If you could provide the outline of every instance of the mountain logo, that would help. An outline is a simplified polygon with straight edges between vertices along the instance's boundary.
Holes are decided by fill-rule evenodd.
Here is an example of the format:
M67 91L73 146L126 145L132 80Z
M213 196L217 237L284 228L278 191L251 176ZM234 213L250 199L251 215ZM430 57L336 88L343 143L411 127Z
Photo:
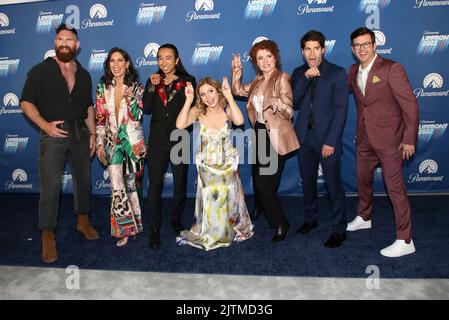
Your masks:
M44 60L48 58L48 57L52 57L56 56L56 53L54 49L51 49L47 51L44 55Z
M384 33L382 31L378 30L374 30L373 32L375 33L376 44L379 46L384 46L386 43L386 37Z
M19 106L19 100L17 96L13 93L6 93L3 99L3 105L6 107L15 107Z
M0 27L5 27L9 26L9 19L7 15L3 13L0 12Z
M23 182L27 181L27 174L23 169L17 168L19 169L15 169L12 174L12 178L14 182Z
M258 43L264 40L270 40L266 37L264 36L260 36L256 38L255 38L252 44L253 46L257 43Z
M157 57L157 53L159 49L160 46L156 43L148 43L144 49L144 54L147 59L150 55L152 58L156 58Z
M103 19L107 17L107 10L105 6L101 4L94 4L91 8L89 12L91 18L94 19L94 18L99 19Z
M433 174L437 173L438 169L438 165L437 162L431 159L427 159L422 162L419 167L419 173L422 174L422 173Z
M430 73L424 78L423 83L424 87L426 88L430 88L435 89L444 87L443 86L443 79L441 75L437 73Z
M212 11L214 7L214 3L213 0L196 0L195 5L196 12L197 11Z

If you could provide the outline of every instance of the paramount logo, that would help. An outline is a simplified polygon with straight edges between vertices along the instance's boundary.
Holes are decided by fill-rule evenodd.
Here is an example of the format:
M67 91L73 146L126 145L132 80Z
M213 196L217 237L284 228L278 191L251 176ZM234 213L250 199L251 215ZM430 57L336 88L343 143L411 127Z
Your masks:
M221 12L212 13L212 12L214 8L214 4L213 0L196 0L195 3L195 11L191 11L187 12L186 18L185 20L186 22L190 22L194 20L216 20L220 19L221 13ZM200 12L208 12L204 14L197 13Z
M9 107L15 107L19 106L19 100L17 96L13 93L8 93L4 95L3 102L4 106Z
M13 93L6 93L3 99L3 105L0 109L0 115L3 114L15 114L22 113L22 111L20 107L19 106L19 100L17 96Z
M307 0L307 3L302 4L298 7L297 11L297 15L311 14L320 13L333 13L334 11L334 6L324 6L327 4L327 0Z
M107 8L104 5L100 4L94 4L90 9L89 13L90 19L88 18L83 20L81 26L82 29L86 29L92 27L108 27L113 26L113 24L114 20L103 20L107 18L108 14Z
M50 57L52 57L56 56L56 53L54 49L51 49L47 51L46 52L44 55L44 60Z
M383 54L383 55L392 53L392 48L380 48L380 47L385 45L386 43L386 37L384 33L382 31L378 30L374 30L377 48L376 47L376 52L379 54Z
M101 4L94 4L91 8L89 12L91 18L103 19L107 17L107 10L105 6Z
M4 13L0 12L0 35L7 34L15 34L15 28L9 29L3 29L9 26L10 22L8 16Z
M449 6L449 1L447 0L443 1L439 0L416 0L415 3L414 8L428 7L445 6Z
M445 97L449 96L449 90L436 90L442 88L444 83L443 78L440 74L436 73L430 73L424 78L423 83L423 88L415 88L414 93L417 98L422 97Z
M135 63L136 68L139 68L143 66L156 66L158 65L157 58L157 53L159 49L159 44L153 42L147 44L144 49L144 57L140 57L136 59L136 65ZM147 57L148 59L150 58L154 60L147 60Z
M109 173L107 169L105 169L103 173L103 177L96 181L95 185L95 189L110 188L111 186L110 182L110 178Z
M18 168L13 171L13 172L11 176L12 180L6 181L5 186L5 190L16 189L32 189L33 184L29 184L25 183L28 179L27 172L22 169Z
M427 159L422 162L419 166L419 173L415 173L410 175L408 181L408 183L422 182L442 182L444 179L444 175L440 176L438 176L434 175L438 172L438 166L437 162L431 159Z
M7 15L3 13L0 12L0 26L1 28L6 27L10 26L9 25L9 19Z

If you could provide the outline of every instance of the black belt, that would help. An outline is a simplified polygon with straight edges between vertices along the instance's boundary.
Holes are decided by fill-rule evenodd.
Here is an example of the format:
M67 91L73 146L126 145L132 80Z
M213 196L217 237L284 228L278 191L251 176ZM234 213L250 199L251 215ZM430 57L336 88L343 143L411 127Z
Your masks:
M80 119L76 120L64 120L64 122L60 124L57 125L58 128L65 130L73 129L74 128L87 127L87 126L84 119Z
M75 120L64 120L64 122L57 125L58 128L64 130L68 132L74 132L77 139L79 140L80 138L80 128L88 129L84 119L79 119Z

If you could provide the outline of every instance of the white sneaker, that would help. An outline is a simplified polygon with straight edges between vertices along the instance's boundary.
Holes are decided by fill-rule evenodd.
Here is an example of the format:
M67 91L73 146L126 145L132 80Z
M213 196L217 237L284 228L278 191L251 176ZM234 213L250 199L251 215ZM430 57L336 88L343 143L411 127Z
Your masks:
M401 257L401 256L413 253L416 251L414 244L412 240L409 244L405 243L405 240L399 240L397 239L393 244L381 250L380 252L383 256L390 257Z
M354 231L364 229L370 229L371 227L371 220L364 221L358 214L355 219L349 223L348 223L346 231Z

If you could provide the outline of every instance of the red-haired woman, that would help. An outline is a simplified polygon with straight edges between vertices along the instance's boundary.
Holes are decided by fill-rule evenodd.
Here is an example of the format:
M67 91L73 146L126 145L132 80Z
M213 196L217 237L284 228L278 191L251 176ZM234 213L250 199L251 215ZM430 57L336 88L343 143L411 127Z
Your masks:
M253 45L250 51L251 60L257 72L256 76L251 83L243 85L241 82L242 78L242 62L239 54L234 55L232 62L232 91L234 95L248 97L247 107L249 119L255 131L256 141L256 157L253 161L252 172L253 183L256 205L263 209L271 227L277 229L272 241L274 242L283 241L289 227L289 223L283 212L282 206L277 193L285 160L287 154L299 148L299 143L291 121L293 111L292 92L289 75L281 70L279 50L277 44L271 40L263 40Z

